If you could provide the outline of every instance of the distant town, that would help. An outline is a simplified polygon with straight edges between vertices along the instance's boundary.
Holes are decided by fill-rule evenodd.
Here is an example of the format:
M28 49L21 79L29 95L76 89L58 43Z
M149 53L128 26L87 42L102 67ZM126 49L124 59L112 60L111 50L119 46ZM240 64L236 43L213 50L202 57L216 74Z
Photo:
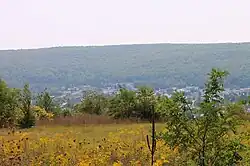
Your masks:
M106 85L102 88L99 88L93 87L89 85L67 87L62 87L58 90L56 92L52 93L55 101L59 103L61 107L65 107L70 104L71 105L78 103L83 99L87 92L92 91L100 92L101 93L105 95L113 95L117 93L121 87L130 90L137 90L136 86L132 83L115 83L117 84L112 84ZM155 95L165 95L169 97L170 97L173 92L176 91L180 91L184 92L187 98L189 98L192 103L193 106L195 106L201 101L203 94L203 89L199 87L193 86L189 86L182 88L178 88L174 87L168 88L154 89ZM239 100L240 99L247 99L250 94L250 88L245 88L235 89L225 88L225 90L221 95L227 100L231 102L234 102Z

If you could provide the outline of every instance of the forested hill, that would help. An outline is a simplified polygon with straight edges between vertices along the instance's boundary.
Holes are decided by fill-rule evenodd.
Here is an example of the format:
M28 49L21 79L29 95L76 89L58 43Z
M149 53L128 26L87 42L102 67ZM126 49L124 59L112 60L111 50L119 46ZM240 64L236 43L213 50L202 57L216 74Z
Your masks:
M28 82L34 87L57 87L69 84L89 84L95 86L101 86L102 83L113 82L131 82L156 86L176 86L197 85L202 86L205 80L206 74L210 71L212 67L216 67L228 70L231 74L226 83L227 86L237 86L245 87L250 86L250 43L244 43L234 44L153 44L131 45L107 46L71 47L63 47L23 50L8 50L0 51L0 76L6 80L11 86L22 86L24 82Z

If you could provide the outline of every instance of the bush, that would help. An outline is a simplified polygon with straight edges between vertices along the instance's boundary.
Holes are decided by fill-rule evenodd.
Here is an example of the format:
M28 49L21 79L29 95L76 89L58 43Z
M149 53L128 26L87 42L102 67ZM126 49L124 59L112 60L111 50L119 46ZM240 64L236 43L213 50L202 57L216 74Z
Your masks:
M46 119L51 120L53 118L54 114L44 111L46 110L38 106L32 106L32 110L34 115L35 115L37 121L38 120Z
M22 128L29 128L35 126L36 122L36 119L33 113L31 112L33 111L28 111L20 121L19 123L19 127Z

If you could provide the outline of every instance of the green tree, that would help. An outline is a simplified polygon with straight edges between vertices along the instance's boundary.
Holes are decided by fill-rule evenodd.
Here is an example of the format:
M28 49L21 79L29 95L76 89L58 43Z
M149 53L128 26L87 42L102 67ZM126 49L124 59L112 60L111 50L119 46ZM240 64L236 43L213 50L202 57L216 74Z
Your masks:
M199 108L193 109L190 107L190 103L186 98L183 93L177 92L170 98L164 98L158 106L159 112L166 117L166 124L167 132L161 133L162 138L164 138L167 144L173 148L177 147L182 155L182 160L187 164L196 163L194 164L203 166L208 165L230 165L234 164L239 160L238 153L243 147L238 140L231 135L237 135L236 128L241 122L241 121L235 112L243 112L243 106L237 103L224 104L224 99L220 96L224 89L223 82L228 73L226 71L222 71L218 69L212 69L207 82L205 85L204 99L200 104Z
M11 88L10 89L4 81L0 79L0 127L4 127L16 125L17 122L19 117L19 96L19 92L21 92L17 89Z
M109 115L115 118L128 118L133 117L136 113L136 92L128 90L129 89L121 88L117 94L110 100Z
M137 117L141 119L144 119L151 120L152 114L151 108L156 104L156 98L154 94L154 90L152 88L144 86L140 86L142 87L138 87L137 96ZM157 116L156 118L158 118Z
M45 109L46 112L52 112L53 114L56 105L55 104L53 101L53 99L48 91L45 89L44 91L39 94L38 95L36 101L36 105L44 109Z
M29 85L27 84L25 84L24 89L22 91L20 95L21 95L20 99L21 109L23 113L23 117L20 121L19 124L21 128L29 128L35 125L35 121L36 121L35 117L32 111L31 105L32 97L31 91L29 89Z
M94 91L87 91L81 103L78 105L77 110L79 112L85 113L94 114L100 115L105 113L108 106L108 101L107 97L106 97L102 94L100 94Z

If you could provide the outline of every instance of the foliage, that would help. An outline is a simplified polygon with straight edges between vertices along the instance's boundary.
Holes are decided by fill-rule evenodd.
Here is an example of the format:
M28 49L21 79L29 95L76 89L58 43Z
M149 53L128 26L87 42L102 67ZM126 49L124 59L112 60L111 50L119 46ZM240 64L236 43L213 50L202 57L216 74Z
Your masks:
M142 86L138 88L137 97L137 113L139 114L136 116L142 119L146 119L150 121L151 121L151 117L153 116L151 109L153 105L154 107L156 103L156 98L154 94L154 90L151 88L144 86ZM156 114L155 117L157 119L159 118L158 114Z
M62 116L66 117L69 116L67 117L73 116L75 112L73 112L73 110L69 108L66 108L62 110Z
M37 106L37 107L32 105L31 100L32 102L32 95L28 84L25 85L23 89L19 89L9 88L6 83L2 80L0 80L0 123L1 127L14 127L18 126L22 128L27 128L31 127L35 125L35 121L41 118L42 117L52 118L53 114L47 112L41 108Z
M20 110L19 107L19 101L18 103L19 97L19 92L21 92L17 89L9 88L5 82L6 81L4 81L0 79L0 127L4 127L16 125L18 122Z
M26 50L16 50L0 51L1 60L0 63L0 75L11 85L17 87L28 81L33 89L39 92L48 87L58 88L61 86L86 84L101 87L102 83L131 82L142 85L146 84L156 87L175 87L191 85L203 86L205 79L205 73L209 72L212 67L218 66L229 71L232 75L229 76L226 85L232 87L245 87L249 86L250 80L249 74L250 68L249 61L250 47L250 43L229 43L225 44L156 44L134 45L80 47L64 47Z
M35 117L31 108L32 95L30 89L29 91L29 86L27 83L24 87L24 88L21 92L20 102L21 106L21 108L23 115L22 119L20 119L19 126L22 128L29 128L35 125L35 121L36 121Z
M47 112L50 112L54 114L55 115L59 115L61 113L61 109L56 104L53 100L53 98L47 90L46 88L44 91L39 94L38 95L36 99L36 105L42 108Z
M109 111L109 115L115 118L135 118L144 120L148 120L150 121L152 116L151 107L155 105L156 105L157 101L156 97L155 97L153 89L149 87L145 86L140 86L137 91L134 91L123 88L121 88L117 94L111 98L110 103ZM159 114L156 114L156 119L159 119Z
M80 104L79 103L76 109L79 112L91 114L95 114L100 115L105 113L108 106L108 98L103 95L98 93L94 91L89 91L85 96Z
M243 106L237 103L235 104L232 103L225 105L220 95L220 93L224 90L223 85L223 81L227 73L227 72L216 69L213 69L209 75L209 78L205 86L205 93L204 98L198 109L194 109L190 108L190 105L183 93L176 92L171 98L166 98L163 101L163 106L159 108L165 107L162 115L167 116L166 125L167 123L167 131L161 135L169 146L174 148L178 146L181 153L185 154L186 157L181 159L187 163L194 162L198 165L204 166L207 165L232 165L239 161L240 158L235 155L241 153L244 149L242 144L240 144L240 140L230 135L237 135L236 127L240 124L241 121L235 113L243 111Z
M52 119L54 115L52 113L44 111L46 110L38 106L32 106L32 108L31 108L33 112L34 116L35 114L36 120L38 120L47 119L52 120Z
M128 118L133 117L136 112L136 92L128 90L124 88L121 88L119 91L110 101L109 115L115 118Z

